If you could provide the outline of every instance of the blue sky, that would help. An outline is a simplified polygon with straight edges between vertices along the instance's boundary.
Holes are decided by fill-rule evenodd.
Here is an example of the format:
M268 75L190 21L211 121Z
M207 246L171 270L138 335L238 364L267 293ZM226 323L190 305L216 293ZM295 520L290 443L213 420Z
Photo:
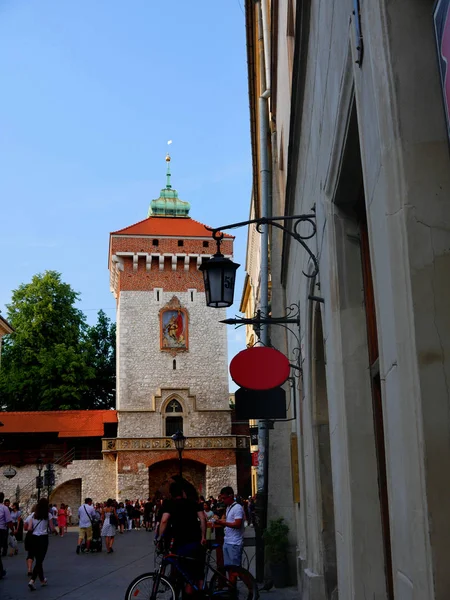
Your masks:
M146 217L149 202L165 184L165 155L171 138L172 182L182 199L191 202L191 217L212 226L248 219L251 187L251 172L244 18L241 0L215 1L94 0L0 0L0 170L1 226L0 249L3 257L0 281L0 310L5 314L12 290L36 273L54 268L81 294L80 307L92 323L101 307L114 319L115 301L109 290L107 262L109 232L131 224ZM246 229L236 231L235 258L241 265L232 316L237 312L244 277ZM244 331L229 329L229 353L231 357L244 347Z

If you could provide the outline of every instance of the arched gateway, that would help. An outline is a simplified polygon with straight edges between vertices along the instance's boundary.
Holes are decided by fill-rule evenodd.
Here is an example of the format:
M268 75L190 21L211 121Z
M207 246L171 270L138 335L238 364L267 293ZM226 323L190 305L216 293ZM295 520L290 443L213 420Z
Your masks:
M149 497L152 498L157 495L167 495L168 491L169 481L172 475L179 473L179 461L175 459L171 459L155 463L148 468L149 487ZM190 460L184 460L182 466L182 471L183 477L193 484L198 491L200 495L204 495L206 487L206 465L196 461Z

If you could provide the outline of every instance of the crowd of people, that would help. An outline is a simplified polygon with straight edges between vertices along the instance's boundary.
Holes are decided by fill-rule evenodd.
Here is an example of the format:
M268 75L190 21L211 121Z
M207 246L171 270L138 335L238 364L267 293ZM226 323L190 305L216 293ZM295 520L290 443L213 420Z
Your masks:
M102 551L102 540L108 554L112 554L116 535L132 531L155 531L155 538L162 549L174 548L177 553L198 559L189 563L192 577L197 580L201 579L202 564L205 545L214 535L223 542L223 557L225 565L241 565L244 526L254 524L255 504L253 497L244 500L235 494L231 487L224 487L217 498L199 496L193 485L179 476L173 476L169 482L169 495L140 500L119 502L113 499L94 504L91 498L87 497L77 512L79 530L76 554ZM18 542L24 542L30 591L35 591L37 579L43 586L48 585L43 566L48 547L49 534L63 537L72 523L72 509L64 503L50 505L47 498L41 498L25 518L17 502L11 503L0 491L0 580L6 575L2 562L2 556L18 554Z

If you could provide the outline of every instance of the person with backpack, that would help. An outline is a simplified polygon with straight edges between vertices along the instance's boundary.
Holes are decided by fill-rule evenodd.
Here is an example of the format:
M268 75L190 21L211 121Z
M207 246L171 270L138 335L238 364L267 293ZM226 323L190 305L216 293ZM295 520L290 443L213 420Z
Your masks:
M48 533L55 531L52 516L47 498L41 498L37 504L36 509L25 521L24 528L27 533L31 533L27 541L30 553L35 557L35 565L28 586L31 591L36 591L35 581L39 578L41 585L46 587L47 581L44 575L43 564L48 548Z
M80 554L82 541L86 536L86 552L89 552L91 542L93 534L92 526L93 522L96 518L96 513L95 509L92 505L92 498L86 498L84 504L78 509L79 525L79 533L78 544L75 553Z

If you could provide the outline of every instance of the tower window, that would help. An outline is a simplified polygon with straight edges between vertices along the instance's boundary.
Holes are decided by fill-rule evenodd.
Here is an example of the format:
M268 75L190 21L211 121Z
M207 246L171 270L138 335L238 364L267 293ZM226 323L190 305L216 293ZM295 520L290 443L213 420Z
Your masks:
M176 400L172 400L167 406L165 412L168 413L174 413L172 412L178 413L182 413L183 411L182 405Z
M165 434L167 437L171 436L177 432L183 430L183 417L179 416L172 416L166 418L166 429Z
M157 239L153 239L152 242L153 246L159 246L159 240Z
M178 240L178 247L180 247L184 246L184 241L182 240Z
M176 399L172 399L167 403L165 410L165 417L163 421L163 435L167 436L171 436L179 430L183 432L183 408L180 402Z
M194 293L192 290L190 293L191 298L191 302L195 301L194 300Z
M177 366L176 361L176 359L173 359L173 370L176 370Z
M204 248L208 248L209 246L209 241L203 241L203 246Z

